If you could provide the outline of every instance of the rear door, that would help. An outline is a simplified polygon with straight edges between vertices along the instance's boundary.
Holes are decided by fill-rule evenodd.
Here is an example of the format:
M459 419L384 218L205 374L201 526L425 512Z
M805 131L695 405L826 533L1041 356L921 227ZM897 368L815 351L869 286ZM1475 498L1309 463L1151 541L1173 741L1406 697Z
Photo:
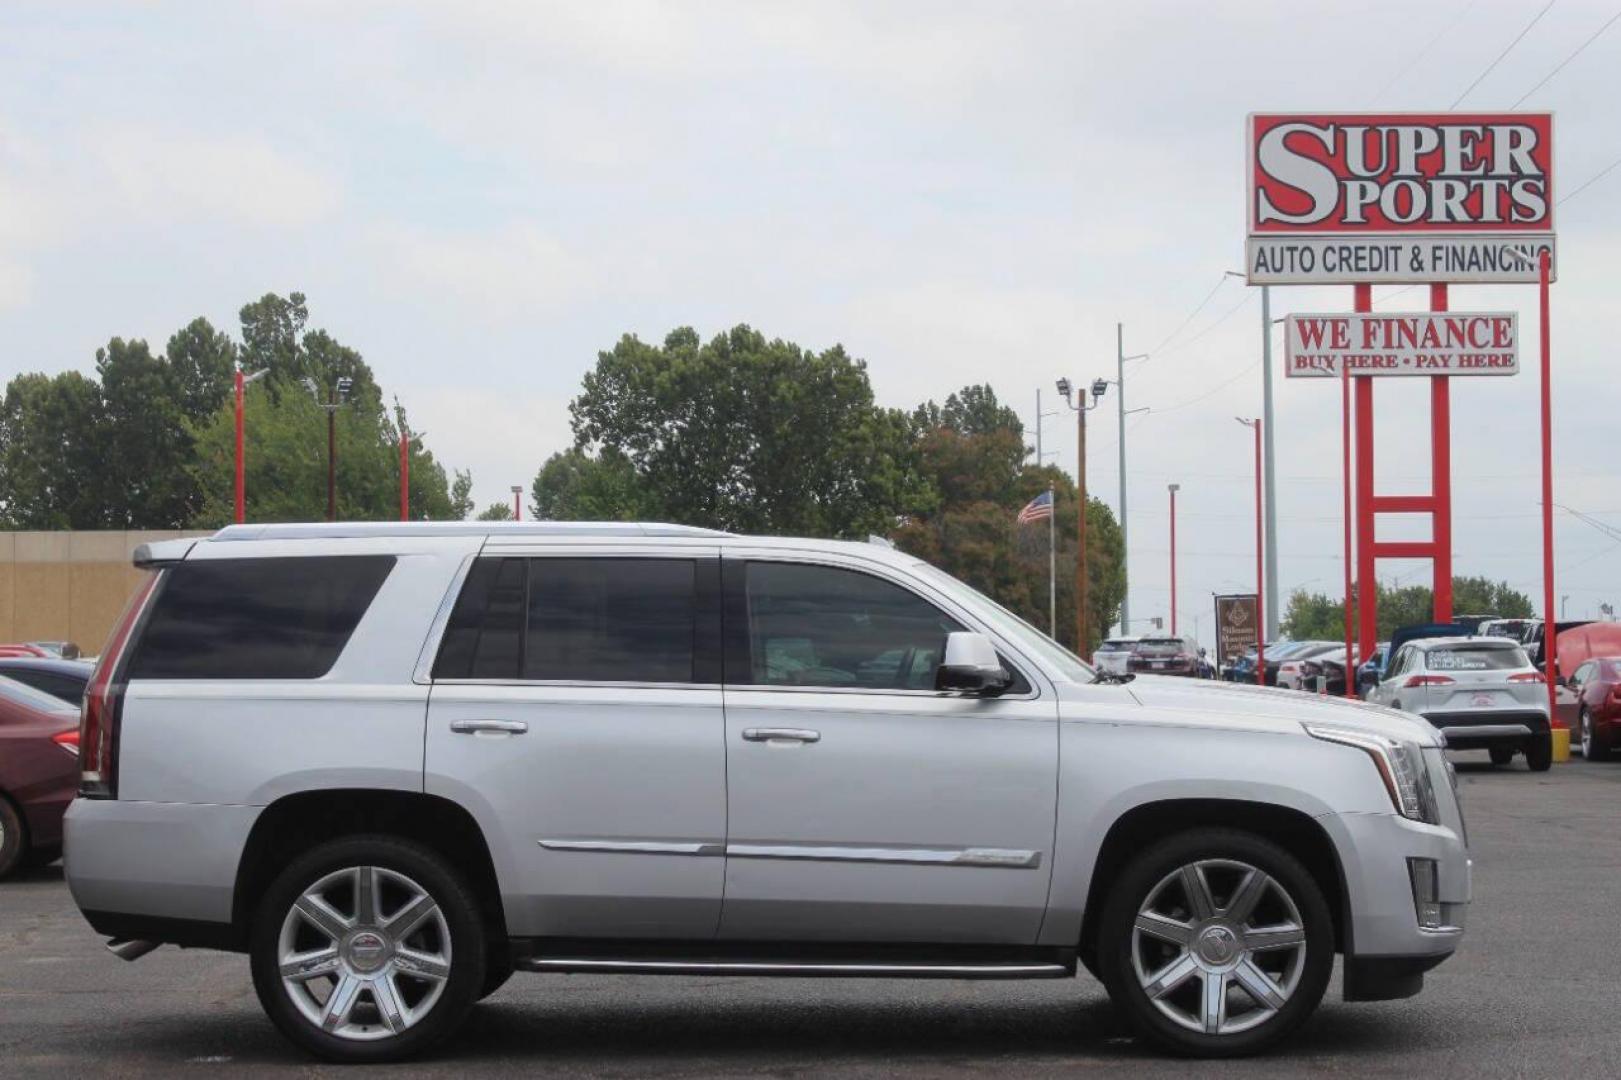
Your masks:
M427 722L426 789L466 805L480 822L497 864L509 928L514 935L564 937L708 938L717 930L723 884L726 824L724 731L720 684L718 562L715 548L629 546L620 550L545 547L488 553L474 562L446 628L435 665Z
M1014 688L999 699L936 693L933 680L947 632L978 628L946 598L885 568L830 556L798 558L767 551L753 557L728 550L725 564L727 648L726 735L729 806L727 884L720 936L732 939L1034 944L1044 914L1053 853L1057 783L1057 709L1052 689L1008 651L1003 662L1021 673Z

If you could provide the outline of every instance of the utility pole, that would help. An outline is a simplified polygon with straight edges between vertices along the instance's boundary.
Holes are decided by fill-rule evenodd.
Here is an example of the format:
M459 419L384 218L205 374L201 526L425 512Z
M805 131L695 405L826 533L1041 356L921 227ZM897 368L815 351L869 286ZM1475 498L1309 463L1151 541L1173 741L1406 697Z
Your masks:
M1254 441L1256 569L1257 608L1264 612L1267 590L1265 586L1263 528L1263 420L1237 418L1240 423L1254 430ZM1256 680L1259 685L1265 685L1265 647L1269 636L1266 632L1266 622L1264 616L1258 616Z
M1127 479L1125 419L1132 413L1150 411L1146 408L1126 410L1124 395L1124 364L1129 361L1148 358L1148 353L1126 356L1123 350L1123 324L1117 322L1117 377L1114 381L1118 391L1117 410L1119 428L1118 439L1119 521L1122 539L1121 565L1122 577L1126 587L1122 597L1120 616L1122 633L1129 633L1129 538L1127 520Z
M234 370L234 393L235 415L234 419L235 451L234 488L234 521L238 524L245 523L245 452L244 395L245 387L269 374L268 368L246 375L239 363Z
M1170 502L1170 631L1173 637L1177 632L1176 515L1176 496L1180 485L1172 482L1168 487Z
M1127 491L1124 374L1123 324L1117 322L1117 407L1119 428L1118 433L1118 471L1121 537L1122 541L1121 558L1122 578L1125 586L1120 607L1121 633L1129 633L1129 535L1127 521Z
M1052 512L1048 515L1049 527L1049 636L1056 641L1056 497L1053 485L1049 483L1048 496ZM1036 390L1036 415L1037 425L1035 429L1037 468L1044 467L1046 455L1043 446L1043 429L1045 416L1058 414L1043 412L1041 389Z
M1107 388L1107 380L1095 379L1091 385L1092 403L1088 406L1084 389L1077 395L1073 395L1074 387L1067 378L1060 378L1057 384L1058 391L1072 410L1077 413L1078 433L1077 468L1077 525L1078 535L1076 575L1077 599L1076 621L1077 631L1076 654L1084 658L1089 652L1087 548L1086 514L1087 504L1086 473L1086 413L1098 405Z

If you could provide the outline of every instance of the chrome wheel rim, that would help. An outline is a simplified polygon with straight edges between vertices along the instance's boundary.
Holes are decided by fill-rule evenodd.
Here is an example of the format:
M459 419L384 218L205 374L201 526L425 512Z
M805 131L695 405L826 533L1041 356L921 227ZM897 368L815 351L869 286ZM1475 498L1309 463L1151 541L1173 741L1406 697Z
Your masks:
M1279 881L1254 866L1237 860L1211 859L1187 864L1165 876L1149 893L1136 916L1131 943L1134 972L1144 993L1160 1013L1184 1029L1210 1035L1234 1034L1255 1028L1276 1016L1298 989L1304 973L1307 946L1304 922L1296 903Z
M284 917L278 941L279 972L285 992L307 1022L346 1041L371 1041L395 1036L415 1026L430 1013L443 994L450 972L452 938L443 913L426 889L407 876L382 867L362 866L333 871L316 881L299 896Z
M1591 734L1591 721L1584 711L1580 716L1580 744L1584 759L1590 758L1592 745Z

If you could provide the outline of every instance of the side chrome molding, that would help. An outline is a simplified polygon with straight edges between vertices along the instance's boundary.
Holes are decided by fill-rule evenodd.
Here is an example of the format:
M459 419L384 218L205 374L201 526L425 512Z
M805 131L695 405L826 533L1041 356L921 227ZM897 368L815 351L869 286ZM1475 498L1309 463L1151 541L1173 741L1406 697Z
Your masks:
M727 857L753 859L775 859L994 868L1036 869L1041 865L1041 852L1018 849L976 848L961 849L864 847L835 845L781 845L695 841L621 841L545 838L536 842L548 850L587 852Z
M886 977L988 979L1064 978L1074 975L1074 968L1060 963L1019 962L999 963L869 963L842 961L772 961L652 959L577 957L533 957L517 961L515 967L530 972L758 976Z

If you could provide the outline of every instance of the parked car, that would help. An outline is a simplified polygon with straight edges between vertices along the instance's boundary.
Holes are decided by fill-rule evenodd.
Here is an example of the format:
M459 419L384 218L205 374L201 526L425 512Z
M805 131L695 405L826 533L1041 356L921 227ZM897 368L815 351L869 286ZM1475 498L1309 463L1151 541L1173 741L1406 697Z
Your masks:
M1105 639L1093 653L1093 665L1096 669L1117 674L1127 673L1129 659L1139 638L1135 636L1119 636Z
M31 657L0 657L0 675L43 691L76 708L81 703L87 683L94 665L86 661Z
M67 883L88 920L127 959L166 943L246 952L260 1002L282 1033L313 1054L339 1061L399 1060L441 1039L514 971L1008 978L1067 977L1087 967L1145 1037L1189 1055L1247 1054L1281 1039L1315 1010L1342 949L1345 999L1409 997L1461 941L1471 889L1462 818L1439 737L1418 720L1366 706L1157 677L1106 677L966 585L902 552L869 544L739 536L674 526L456 523L231 526L209 539L161 541L136 549L135 564L151 571L112 632L84 700L80 794L67 816Z
M1521 645L1499 638L1435 638L1393 643L1393 659L1370 701L1421 715L1444 734L1449 747L1462 750L1488 749L1493 765L1508 764L1515 753L1523 753L1532 771L1548 770L1552 757L1547 686L1541 673L1531 665Z
M1345 696L1345 650L1342 644L1337 648L1297 662L1298 666L1294 677L1299 683L1298 688L1310 691L1320 690L1324 693L1337 696ZM1279 685L1284 687L1284 674L1280 668ZM1355 652L1353 651L1353 668L1355 668Z
M1532 664L1540 669L1545 666L1545 639L1546 620L1533 620L1525 632L1522 644L1529 657ZM1562 635L1569 631L1589 625L1592 620L1567 620L1555 622L1555 634Z
M16 657L31 658L47 658L53 654L37 645L29 643L7 643L0 645L0 658Z
M1508 618L1506 619L1493 619L1483 622L1476 630L1477 636L1490 637L1503 637L1523 644L1528 630L1536 620L1525 618Z
M77 761L78 711L55 697L5 677L0 677L0 881L24 865L49 863L61 854L63 816L78 786L79 770Z
M1227 668L1225 676L1229 681L1254 684L1257 659L1257 649L1251 645ZM1272 670L1275 683L1276 661L1290 655L1302 643L1284 640L1275 642L1267 642L1264 646L1268 667Z
M35 641L28 644L40 649L50 656L67 660L73 660L81 658L81 648L75 641L57 641Z
M1145 635L1137 642L1128 658L1127 671L1134 673L1149 673L1188 677L1203 677L1202 649L1194 639L1175 635Z
M1380 642L1366 660L1357 666L1357 693L1360 698L1367 699L1372 691L1379 683L1383 671L1384 661L1389 654L1390 642Z
M1576 730L1583 756L1590 761L1606 761L1610 759L1621 734L1621 657L1591 658L1581 663L1566 682L1577 700L1577 721Z
M1307 688L1302 676L1302 665L1310 659L1329 654L1337 649L1343 651L1343 644L1325 641L1304 642L1274 664L1269 656L1268 669L1273 672L1268 682L1281 688L1298 690Z

